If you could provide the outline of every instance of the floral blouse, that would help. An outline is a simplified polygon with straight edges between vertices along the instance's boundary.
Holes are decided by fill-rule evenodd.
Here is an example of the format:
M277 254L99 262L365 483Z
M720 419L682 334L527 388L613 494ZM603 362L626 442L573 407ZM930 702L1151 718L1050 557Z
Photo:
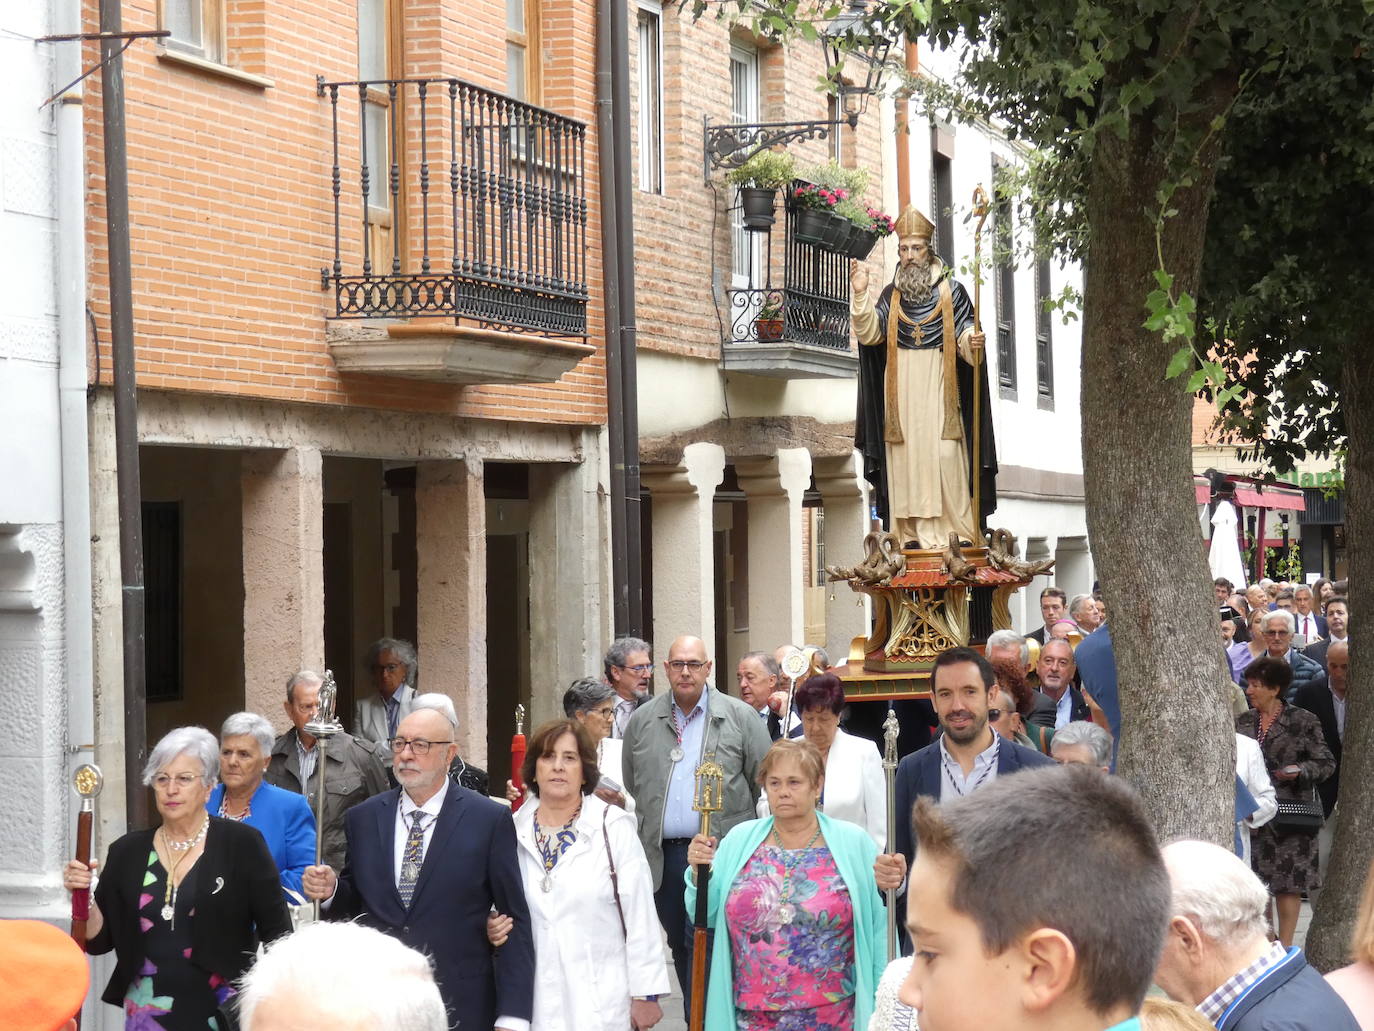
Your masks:
M849 1000L853 996L855 951L852 902L830 851L825 846L786 852L765 840L752 854L728 892L725 913L734 963L735 1008L740 1011L786 1011L821 1008ZM788 882L787 863L794 863Z

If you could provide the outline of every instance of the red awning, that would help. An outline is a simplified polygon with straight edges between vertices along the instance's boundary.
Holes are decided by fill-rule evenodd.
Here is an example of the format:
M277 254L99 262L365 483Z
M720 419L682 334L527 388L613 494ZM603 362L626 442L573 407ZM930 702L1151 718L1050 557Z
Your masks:
M1250 485L1235 484L1235 503L1242 508L1261 508L1277 510L1305 511L1304 495L1300 489L1277 488L1269 487L1261 491ZM1195 481L1195 496L1197 504L1206 504L1210 501L1211 493L1210 485L1205 482L1199 483Z

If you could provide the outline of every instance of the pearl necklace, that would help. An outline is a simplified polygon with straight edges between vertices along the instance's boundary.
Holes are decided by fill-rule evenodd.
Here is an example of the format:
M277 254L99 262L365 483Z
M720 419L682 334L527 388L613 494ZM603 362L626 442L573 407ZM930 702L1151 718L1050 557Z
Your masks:
M167 875L166 888L164 894L164 905L160 912L161 917L174 928L175 907L179 886L175 881L176 872L189 851L194 848L205 838L209 824L208 813L198 832L191 838L184 841L173 841L167 834L165 828L162 829L163 842L168 849L180 853L172 863Z

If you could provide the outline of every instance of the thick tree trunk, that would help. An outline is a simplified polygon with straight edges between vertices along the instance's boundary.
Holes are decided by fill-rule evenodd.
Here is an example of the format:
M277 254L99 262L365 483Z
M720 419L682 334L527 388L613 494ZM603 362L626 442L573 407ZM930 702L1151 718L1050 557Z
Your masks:
M1350 690L1342 748L1341 786L1338 804L1339 817L1330 863L1306 942L1308 958L1319 970L1328 971L1349 963L1349 947L1362 889L1374 855L1374 806L1369 805L1369 786L1374 783L1374 699L1367 686L1374 678L1374 617L1353 620L1350 630ZM1346 341L1343 365L1342 402L1348 434L1344 517L1350 556L1349 576L1353 610L1365 613L1374 612L1374 462L1374 336L1374 331L1367 330L1360 339Z
M1231 846L1234 808L1234 734L1219 627L1193 493L1190 444L1192 399L1181 380L1164 378L1169 357L1180 345L1144 328L1144 299L1155 285L1151 274L1158 266L1153 222L1145 213L1167 173L1158 161L1150 129L1134 123L1127 139L1101 133L1093 156L1087 203L1090 232L1085 278L1082 368L1082 425L1087 519L1095 564L1105 595L1120 685L1122 729L1118 771L1138 789L1162 840L1188 836ZM1167 222L1164 259L1178 289L1196 295L1215 153L1207 153L1192 185L1174 197L1179 214Z

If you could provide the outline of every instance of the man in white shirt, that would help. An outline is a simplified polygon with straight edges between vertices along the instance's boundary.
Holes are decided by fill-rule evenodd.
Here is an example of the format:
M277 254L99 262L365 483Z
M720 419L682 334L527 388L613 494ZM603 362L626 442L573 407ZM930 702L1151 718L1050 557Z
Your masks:
M1042 647L1036 668L1041 690L1056 703L1055 730L1071 722L1091 720L1091 713L1080 691L1074 684L1076 669L1073 647L1068 641L1061 638L1049 638Z
M1301 585L1294 589L1294 614L1296 622L1296 633L1304 638L1306 643L1311 643L1327 635L1327 621L1313 611L1314 597L1311 588L1305 585Z

